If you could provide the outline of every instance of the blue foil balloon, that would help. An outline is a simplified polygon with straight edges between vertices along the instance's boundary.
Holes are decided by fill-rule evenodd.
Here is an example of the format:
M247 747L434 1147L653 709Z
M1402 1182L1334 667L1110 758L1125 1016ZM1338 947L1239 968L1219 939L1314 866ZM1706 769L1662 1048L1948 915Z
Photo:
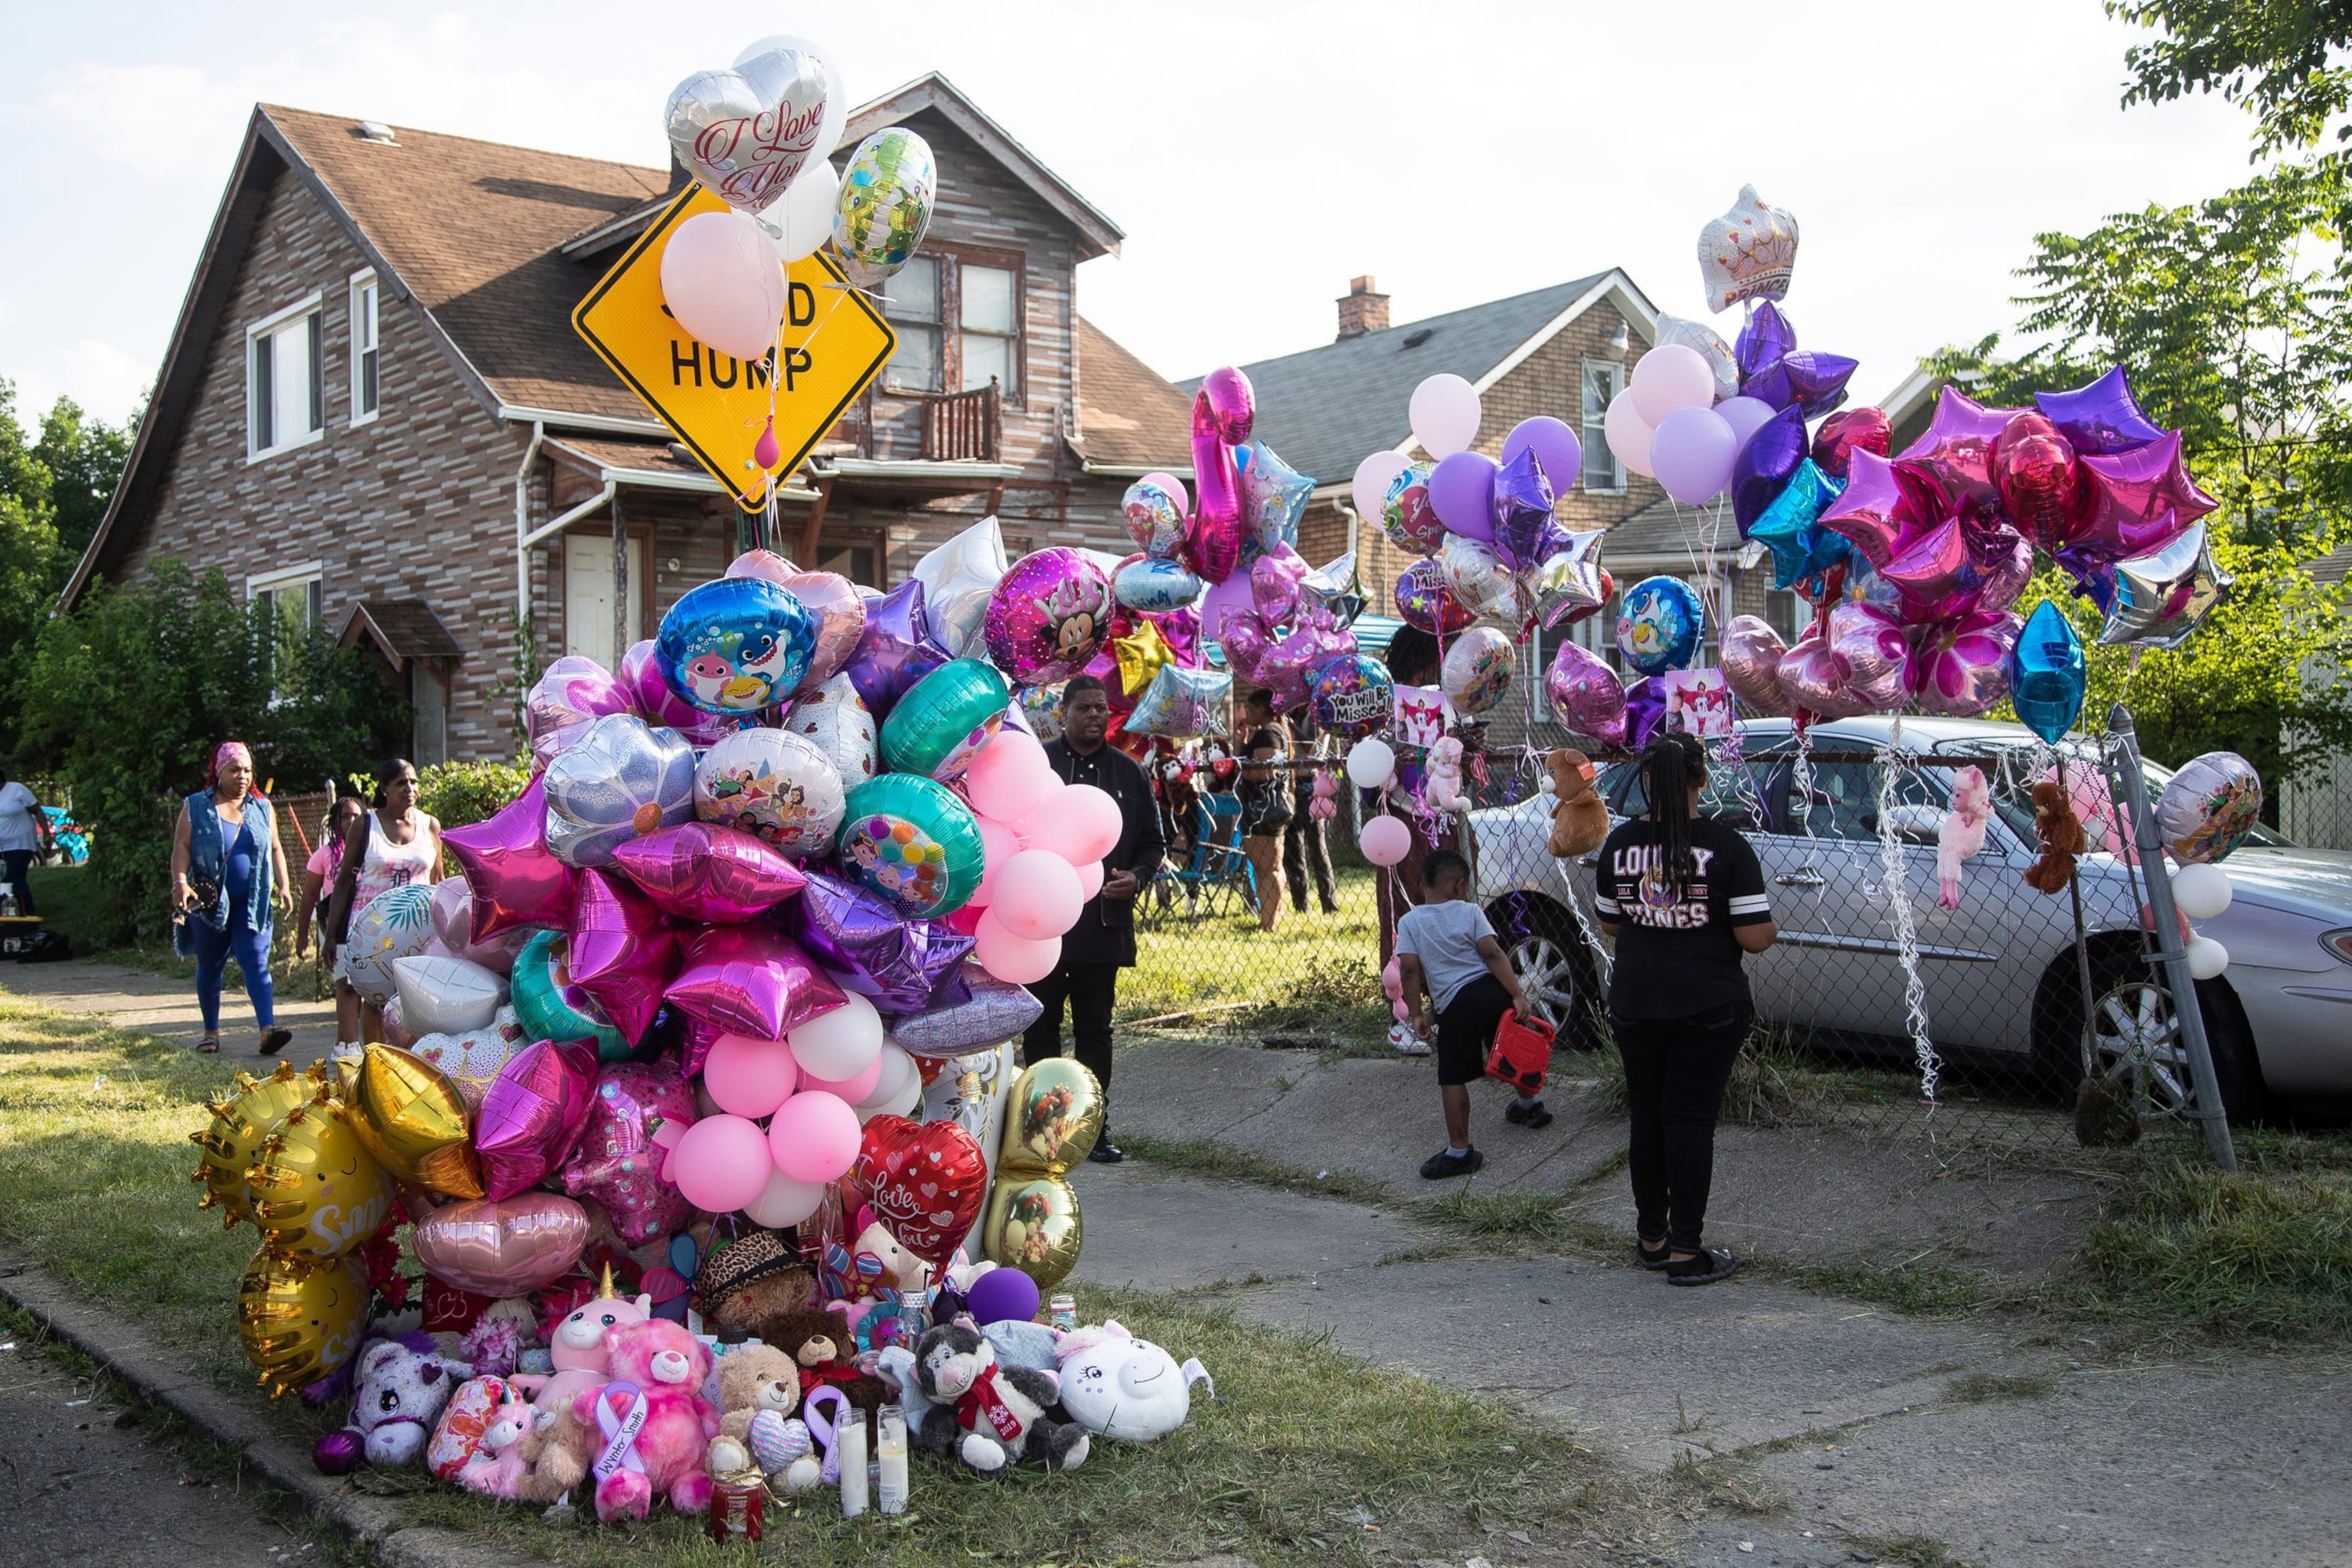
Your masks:
M1622 596L1617 627L1617 643L1628 667L1643 675L1655 675L1693 664L1704 637L1705 615L1702 601L1688 583L1670 576L1652 576L1633 584Z
M1804 458L1780 494L1756 520L1748 531L1748 540L1767 545L1774 561L1775 588L1788 589L1800 580L1822 569L1814 563L1821 511L1843 490L1843 485L1822 471L1810 458ZM1832 532L1831 538L1843 547L1843 540Z
M2084 647L2073 625L2053 602L2043 599L2028 618L2011 651L2009 662L2011 701L2020 719L2046 742L2060 742L2077 719L2086 692L2087 677Z
M742 577L709 582L686 593L663 618L656 640L656 661L665 683L681 699L707 713L748 715L785 700L807 673L815 651L819 619L791 592L762 578Z

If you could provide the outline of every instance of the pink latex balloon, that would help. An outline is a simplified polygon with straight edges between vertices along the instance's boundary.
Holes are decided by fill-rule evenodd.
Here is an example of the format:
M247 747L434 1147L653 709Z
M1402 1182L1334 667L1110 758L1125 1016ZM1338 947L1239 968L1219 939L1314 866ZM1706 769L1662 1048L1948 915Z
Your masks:
M974 908L985 907L992 901L995 879L1005 864L1024 851L1016 832L1012 826L989 816L976 816L983 845L984 869L982 880L968 904Z
M867 998L854 993L845 997L843 1005L804 1022L791 1033L787 1042L803 1077L834 1080L856 1077L878 1056L886 1033L877 1011Z
M670 1149L695 1119L693 1095L672 1060L651 1064L614 1063L600 1068L584 1131L561 1173L562 1185L571 1195L596 1200L623 1240L633 1247L680 1227L691 1215L692 1207L662 1173Z
M860 1145L861 1131L855 1110L837 1095L805 1091L786 1101L772 1120L767 1136L768 1152L773 1166L793 1181L817 1184L839 1180L855 1163Z
M686 939L680 972L665 994L690 1015L732 1032L770 1039L782 1037L793 1026L844 1005L845 994L791 940L761 923L707 927Z
M509 1058L482 1097L473 1142L480 1162L486 1195L494 1200L511 1197L536 1186L565 1163L583 1137L593 1106L598 1073L596 1047L591 1041L540 1042L527 1046Z
M1057 806L1073 823L1066 858L1074 865L1101 859L1116 847L1124 829L1124 819L1117 800L1108 793L1093 785L1073 784L1055 797Z
M626 1041L635 1043L648 1033L679 963L677 936L655 904L623 878L598 869L583 870L570 932L569 970L571 979L587 992Z
M688 921L740 923L802 891L807 881L800 868L751 833L696 820L623 842L614 848L614 862L660 910Z
M855 1108L875 1094L882 1081L887 1053L891 1048L887 1044L866 1068L845 1079L822 1079L803 1078L801 1084L801 1092L830 1094Z
M1082 902L1090 901L1099 895L1105 880L1103 863L1098 860L1075 867L1078 878Z
M1002 923L993 909L984 911L975 929L975 955L989 973L1000 980L1024 985L1045 979L1059 966L1062 943L1058 935L1038 940L1020 937Z
M795 1092L801 1074L788 1048L781 1039L762 1039L725 1032L710 1045L700 1065L704 1087L722 1112L755 1119L770 1116Z
M1360 847L1367 860L1378 867L1392 867L1402 862L1411 851L1412 834L1402 818L1381 815L1365 823L1360 839Z
M1697 351L1681 343L1664 343L1646 352L1636 363L1629 384L1638 414L1654 429L1659 428L1673 413L1686 407L1709 407L1714 401L1715 381L1713 369Z
M1084 901L1077 875L1069 860L1049 850L1033 847L1011 858L998 878L995 901L989 907L997 921L1013 936L1035 942L1058 938L1075 926Z
M476 1200L446 1205L415 1223L410 1242L418 1262L429 1275L464 1290L496 1299L520 1296L551 1283L571 1270L589 1239L589 1217L577 1202L552 1193L529 1192L506 1200Z
M766 1138L752 1121L738 1115L721 1114L698 1121L687 1130L671 1157L670 1172L681 1194L697 1208L714 1215L732 1212L759 1198L774 1167Z
M633 710L648 723L676 730L696 747L707 747L740 727L740 719L706 713L677 696L661 675L655 655L655 642L649 638L633 644L622 659L616 675L629 695Z
M737 211L699 213L674 228L659 259L663 300L681 328L699 341L740 361L757 361L773 346L785 304L785 280L774 249L751 217Z
M1017 823L1064 785L1046 762L1043 748L1032 736L1003 730L974 759L961 782L977 815L1009 823Z
M437 939L452 956L466 959L502 975L510 973L517 952L528 939L526 933L511 932L479 944L472 941L472 895L464 876L451 876L436 884L433 890L432 917Z
M575 897L577 872L555 858L544 843L545 802L542 775L534 776L520 795L487 821L445 830L441 840L458 862L473 898L471 942L478 945L505 931L539 927L566 929Z

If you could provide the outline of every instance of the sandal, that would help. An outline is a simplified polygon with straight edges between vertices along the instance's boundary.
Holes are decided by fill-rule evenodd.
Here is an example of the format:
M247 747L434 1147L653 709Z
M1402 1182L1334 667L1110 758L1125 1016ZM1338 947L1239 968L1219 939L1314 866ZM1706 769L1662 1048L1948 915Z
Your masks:
M1635 1254L1638 1266L1645 1269L1655 1271L1666 1268L1673 1249L1663 1239L1654 1252L1637 1237Z
M1693 1258L1665 1263L1664 1269L1668 1284L1678 1286L1701 1286L1714 1283L1728 1278L1738 1270L1741 1262L1727 1248L1705 1248Z
M282 1026L272 1026L263 1032L258 1048L259 1055L266 1057L276 1056L290 1043L294 1033L289 1028Z
M201 1039L194 1048L198 1054L217 1055L220 1049L219 1040L216 1036L206 1036Z

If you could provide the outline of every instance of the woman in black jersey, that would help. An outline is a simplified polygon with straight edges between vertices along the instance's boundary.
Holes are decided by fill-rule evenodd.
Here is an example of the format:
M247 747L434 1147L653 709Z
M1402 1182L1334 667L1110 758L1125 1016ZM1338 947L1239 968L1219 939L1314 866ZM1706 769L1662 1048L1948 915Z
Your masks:
M1640 758L1647 810L1612 830L1600 851L1595 903L1603 933L1616 940L1609 1001L1612 1030L1622 1060L1630 1110L1629 1171L1636 1205L1639 1261L1678 1285L1703 1285L1727 1278L1739 1267L1730 1249L1703 1247L1702 1230L1711 1182L1714 1131L1728 1075L1754 1020L1742 955L1765 951L1776 937L1759 860L1737 829L1697 814L1707 770L1705 748L1693 735L1669 732L1652 741Z

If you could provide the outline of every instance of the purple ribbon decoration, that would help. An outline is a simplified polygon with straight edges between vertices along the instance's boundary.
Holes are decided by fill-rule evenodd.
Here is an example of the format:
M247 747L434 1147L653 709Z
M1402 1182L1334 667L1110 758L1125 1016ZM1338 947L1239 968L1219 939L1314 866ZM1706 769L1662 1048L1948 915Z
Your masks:
M802 1419L825 1450L820 1478L827 1485L837 1484L840 1479L836 1436L844 1420L861 1419L839 1388L829 1385L821 1385L807 1394L803 1402ZM819 1404L829 1404L835 1408L830 1418L819 1414Z
M643 1474L646 1468L636 1451L636 1438L647 1418L650 1403L642 1388L631 1382L615 1380L598 1392L596 1405L600 1432L608 1441L591 1468L600 1482L626 1468ZM623 1393L632 1399L626 1415L614 1415L611 1396Z

